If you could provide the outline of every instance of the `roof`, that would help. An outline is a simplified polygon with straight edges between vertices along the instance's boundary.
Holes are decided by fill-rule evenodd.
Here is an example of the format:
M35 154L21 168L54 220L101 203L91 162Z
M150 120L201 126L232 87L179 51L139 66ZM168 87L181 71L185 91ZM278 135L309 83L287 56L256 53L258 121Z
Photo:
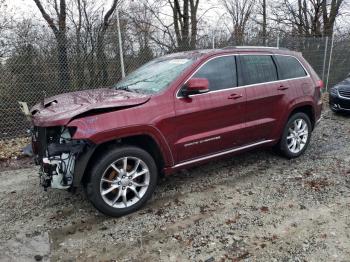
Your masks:
M275 54L292 54L290 53L296 54L296 52L290 50L285 48L270 47L262 46L229 46L224 48L218 49L204 49L188 51L174 53L167 55L166 56L166 57L171 58L196 58L204 56L208 56L217 54L234 53L238 51L241 52L257 52L257 53L261 52Z

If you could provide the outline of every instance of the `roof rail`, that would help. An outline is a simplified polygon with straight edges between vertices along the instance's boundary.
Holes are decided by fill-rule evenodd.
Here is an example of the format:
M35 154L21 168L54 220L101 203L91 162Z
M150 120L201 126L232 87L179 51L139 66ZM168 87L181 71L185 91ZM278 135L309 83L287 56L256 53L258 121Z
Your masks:
M277 47L261 46L228 46L223 48L221 48L225 50L228 49L246 49L250 48L259 49L275 49L286 50L290 50L287 48L281 47Z

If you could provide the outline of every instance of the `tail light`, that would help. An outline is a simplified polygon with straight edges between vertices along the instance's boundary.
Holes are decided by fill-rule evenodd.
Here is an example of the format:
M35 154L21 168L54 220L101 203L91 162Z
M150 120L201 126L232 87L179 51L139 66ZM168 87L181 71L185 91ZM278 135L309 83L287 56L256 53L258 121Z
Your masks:
M317 82L317 86L319 89L323 89L324 87L324 82L322 80L318 80Z

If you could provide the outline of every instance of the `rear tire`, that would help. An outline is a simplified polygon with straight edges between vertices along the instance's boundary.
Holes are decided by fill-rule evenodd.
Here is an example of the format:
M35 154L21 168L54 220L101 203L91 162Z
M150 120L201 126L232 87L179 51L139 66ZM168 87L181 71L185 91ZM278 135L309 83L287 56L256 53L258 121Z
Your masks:
M298 157L304 153L308 146L310 141L311 136L312 128L311 122L308 116L304 113L296 113L290 117L284 129L282 136L278 145L277 146L281 155L289 159Z
M157 166L154 160L150 154L144 150L133 146L122 146L108 151L97 160L91 171L88 182L86 184L86 189L87 197L97 209L108 216L117 217L131 213L142 207L150 198L156 187L158 176Z

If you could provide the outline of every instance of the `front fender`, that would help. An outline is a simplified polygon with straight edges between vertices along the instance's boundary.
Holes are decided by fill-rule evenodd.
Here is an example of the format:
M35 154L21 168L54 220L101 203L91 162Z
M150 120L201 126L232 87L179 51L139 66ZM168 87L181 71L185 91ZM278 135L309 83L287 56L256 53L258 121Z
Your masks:
M107 142L112 140L141 135L146 135L150 137L155 141L163 156L165 164L165 166L170 166L174 165L174 161L172 152L168 143L166 139L159 129L154 126L148 125L140 126L132 126L116 129L109 130L101 133L96 134L90 138L91 140L98 144Z
M76 127L76 131L73 137L75 139L86 139L92 142L97 145L110 141L138 135L147 135L151 137L157 144L163 156L164 161L166 166L170 166L174 165L174 161L172 152L167 140L159 129L153 125L131 125L126 127L118 128L113 128L114 125L106 124L100 122L97 116L93 116L72 120L67 126Z
M152 126L131 126L125 128L115 129L93 134L90 135L88 139L92 142L92 146L77 160L76 164L76 168L74 174L74 180L73 182L74 186L79 186L84 175L87 166L94 152L98 146L102 144L110 141L117 140L124 138L129 137L140 135L146 135L152 138L157 144L163 157L165 167L174 166L174 161L172 153L168 144L161 132L156 128ZM81 139L81 137L84 132L79 132L79 126L73 139ZM71 124L77 127L76 122Z

